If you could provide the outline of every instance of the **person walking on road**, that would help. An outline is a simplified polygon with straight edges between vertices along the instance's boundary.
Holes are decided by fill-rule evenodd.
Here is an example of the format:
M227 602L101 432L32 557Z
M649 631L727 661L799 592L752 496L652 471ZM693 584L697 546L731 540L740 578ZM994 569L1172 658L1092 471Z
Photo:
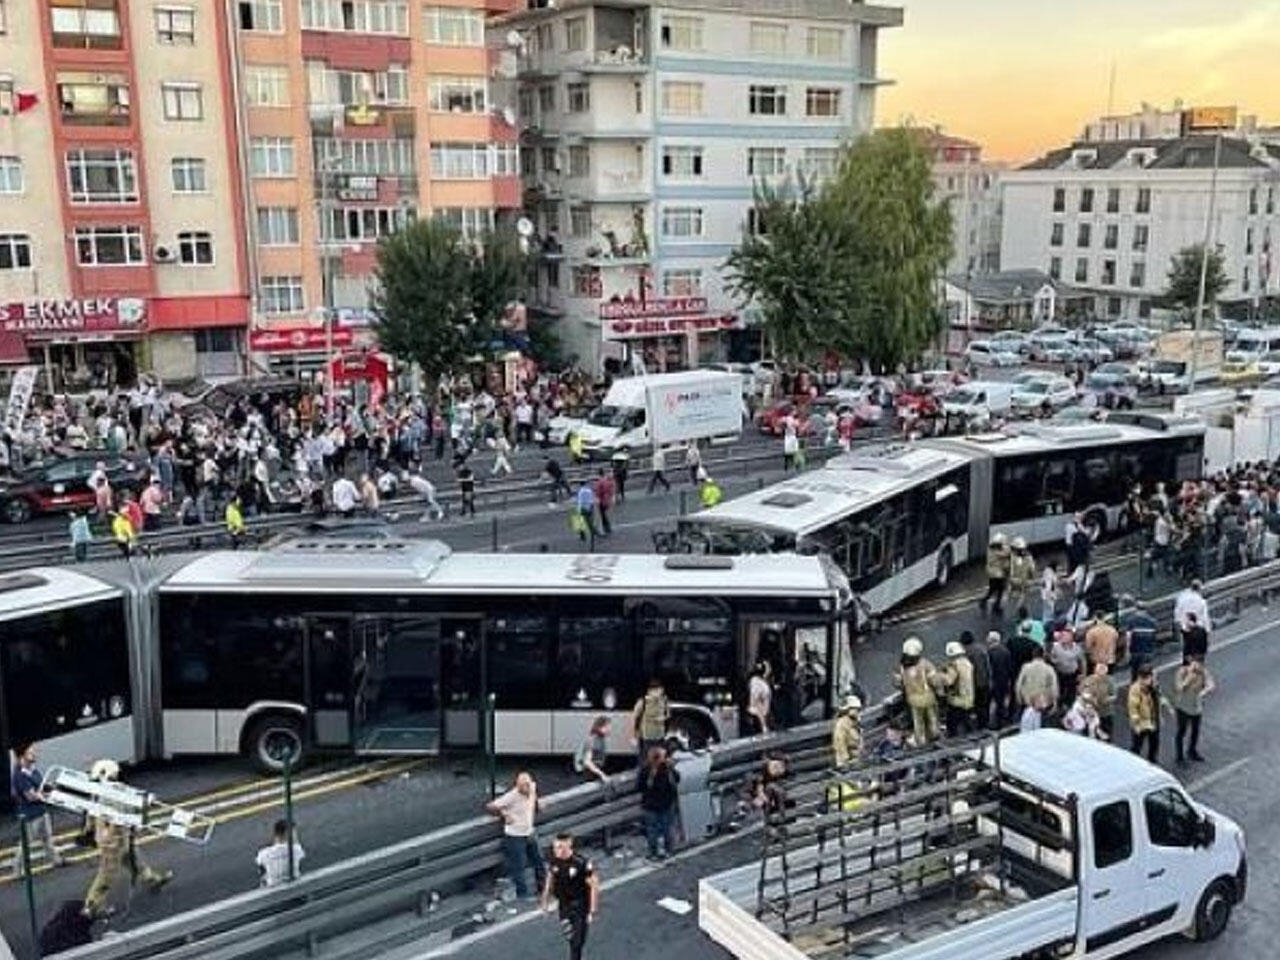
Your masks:
M29 843L28 849L33 855L35 840L43 847L45 862L55 867L63 867L66 861L56 847L50 813L39 792L43 783L43 774L37 767L37 752L35 744L18 745L14 752L18 761L14 769L11 787L21 828L25 829ZM15 846L12 875L15 879L23 876L23 863L20 843Z
M436 488L431 481L420 473L411 473L405 470L403 477L406 486L425 502L427 508L418 521L424 523L429 521L442 519L446 513L436 499Z
M238 549L244 537L246 526L244 519L239 494L231 498L224 511L224 524L233 550Z
M697 485L700 478L700 473L702 466L702 459L700 450L697 441L693 440L687 445L685 453L685 467L688 472L691 485Z
M277 886L290 880L290 843L292 843L293 871L293 879L300 875L300 865L305 856L305 851L298 838L296 829L291 832L289 822L285 819L277 819L273 825L272 842L258 851L254 859L259 873L259 885L264 888Z
M1145 749L1148 762L1158 763L1159 745L1159 724L1160 696L1152 667L1148 663L1140 667L1136 679L1130 684L1127 700L1127 708L1131 732L1131 749L1133 753L1141 755Z
M1179 591L1175 597L1174 612L1174 625L1177 632L1176 638L1181 642L1181 634L1191 623L1191 617L1195 617L1193 621L1203 628L1207 636L1212 630L1208 606L1202 592L1203 586L1200 580L1195 579L1186 587Z
M716 506L723 501L723 492L720 486L703 470L700 475L699 497L702 508L707 509Z
M115 543L123 558L128 558L133 554L137 541L137 535L127 515L123 510L111 512L111 532Z
M617 488L613 477L602 467L597 469L597 477L594 483L594 492L597 510L599 514L602 535L608 537L612 534L611 514L615 501Z
M1012 656L1000 632L991 630L987 635L985 652L989 663L990 675L991 703L990 728L998 730L1011 723L1014 717L1012 698L1013 685L1015 676Z
M87 515L72 510L69 516L69 533L74 557L77 562L83 562L87 559L88 549L92 539L92 534Z
M784 456L783 461L784 473L793 468L799 471L800 443L796 421L793 417L789 416L784 419L783 452Z
M1181 638L1182 654L1183 658L1194 657L1203 660L1207 657L1208 649L1208 635L1206 629L1201 623L1196 613L1186 612L1181 631Z
M988 579L988 587L986 595L979 602L980 607L985 613L990 602L992 612L998 616L1003 613L1003 600L1009 578L1012 556L1003 533L997 533L991 540L986 560L986 571Z
M535 819L538 806L538 795L536 782L528 772L522 771L517 774L513 788L485 805L485 811L503 820L503 835L502 848L507 872L515 888L516 896L523 900L531 897L526 874L531 867L535 878L535 889L543 889L546 877L546 868L536 837Z
M639 788L649 860L654 861L670 857L673 851L674 817L679 775L671 763L664 748L659 746L649 749L646 762L639 775Z
M589 480L583 480L579 486L574 498L574 508L577 518L574 524L581 541L586 542L589 534L591 544L594 545L595 540L599 535L595 522L595 511L596 503L593 485Z
M1045 651L1037 646L1032 652L1032 659L1021 668L1016 681L1015 692L1017 703L1023 707L1037 703L1041 704L1040 710L1052 710L1059 701L1058 675L1054 668L1045 662Z
M1036 570L1035 561L1023 537L1015 537L1012 542L1009 558L1009 604L1015 610L1026 604L1028 595L1036 585Z
M903 642L901 659L894 676L895 686L902 691L911 715L916 746L927 746L939 737L938 709L936 690L939 682L938 673L933 664L923 654L923 644L917 637L910 637Z
M1110 671L1106 663L1098 662L1092 671L1080 684L1081 695L1087 695L1098 715L1100 727L1108 740L1113 736L1113 715L1116 696L1115 683L1109 675Z
M572 491L567 482L559 462L553 456L548 456L543 466L542 475L548 483L548 506L553 508L559 503L562 493L567 496L572 496Z
M569 945L569 960L581 960L589 928L597 916L599 904L599 884L592 862L574 851L572 835L560 832L554 839L541 904L544 913L551 911L551 900L555 899L560 923Z
M670 484L665 475L666 461L666 454L664 449L659 446L655 445L652 461L652 473L647 488L647 494L652 494L657 484L662 484L665 493L670 490Z
M474 518L476 514L475 495L475 474L469 465L464 462L456 469L456 477L458 482L460 495L460 517L465 517L468 513Z
M613 479L616 486L618 503L625 502L625 492L629 469L630 457L628 451L624 449L619 449L611 456L611 470Z
M1195 656L1186 656L1176 675L1171 699L1176 719L1175 746L1177 767L1184 766L1188 760L1202 763L1205 759L1198 750L1204 698L1215 690L1215 682L1204 666L1203 658ZM1184 738L1187 739L1187 750L1184 755Z
M500 474L509 475L513 474L513 468L510 462L511 445L504 432L500 431L495 438L494 444L495 457L490 476L496 477Z

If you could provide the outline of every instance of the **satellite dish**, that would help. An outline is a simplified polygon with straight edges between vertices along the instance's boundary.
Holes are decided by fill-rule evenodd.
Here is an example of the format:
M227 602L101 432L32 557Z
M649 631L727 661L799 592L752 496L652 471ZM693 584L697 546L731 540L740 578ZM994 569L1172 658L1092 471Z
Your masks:
M510 106L502 108L502 117L505 123L509 126L515 127L517 117L515 112Z
M526 238L532 236L534 229L533 223L527 217L520 217L516 224L516 230L519 235Z
M510 30L506 37L507 46L513 49L523 49L526 44L525 36L516 30Z

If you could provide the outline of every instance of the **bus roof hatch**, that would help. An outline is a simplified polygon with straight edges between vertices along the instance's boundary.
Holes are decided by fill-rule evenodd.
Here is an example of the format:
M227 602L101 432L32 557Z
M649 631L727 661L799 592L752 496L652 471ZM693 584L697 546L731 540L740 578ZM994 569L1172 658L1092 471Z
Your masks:
M325 537L292 540L264 553L245 570L246 579L265 581L287 580L304 582L396 579L415 582L425 580L452 551L441 541L414 541L391 539L338 539Z

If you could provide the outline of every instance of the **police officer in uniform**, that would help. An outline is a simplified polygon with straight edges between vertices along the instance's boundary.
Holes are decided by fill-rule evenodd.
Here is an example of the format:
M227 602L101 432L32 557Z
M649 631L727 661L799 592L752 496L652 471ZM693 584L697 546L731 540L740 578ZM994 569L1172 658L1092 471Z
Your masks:
M910 637L903 642L901 661L895 675L895 686L902 691L911 714L916 745L923 746L937 739L939 732L937 699L935 689L939 681L938 672L934 666L923 654L923 644L917 637Z
M588 929L598 913L599 884L591 862L573 850L573 836L566 832L555 836L541 903L543 911L550 911L552 896L557 901L560 922L569 944L569 960L581 960Z

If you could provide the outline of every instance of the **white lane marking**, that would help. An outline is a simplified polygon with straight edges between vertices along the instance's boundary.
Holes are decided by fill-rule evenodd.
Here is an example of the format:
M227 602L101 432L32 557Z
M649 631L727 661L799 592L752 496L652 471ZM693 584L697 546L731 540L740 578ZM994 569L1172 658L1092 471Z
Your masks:
M1244 757L1236 760L1215 771L1214 771L1185 785L1188 792L1195 794L1216 783L1230 776L1247 765L1250 761L1251 757Z
M665 864L690 858L759 832L762 828L762 824L756 824L739 831L722 836L710 841L689 847L673 855L663 863L646 863L639 867L609 879L601 884L601 892L613 889L661 870ZM467 936L417 956L414 960L428 960L432 958L450 956L475 943L506 932L518 926L547 915L540 910L530 910L511 919L496 923Z

